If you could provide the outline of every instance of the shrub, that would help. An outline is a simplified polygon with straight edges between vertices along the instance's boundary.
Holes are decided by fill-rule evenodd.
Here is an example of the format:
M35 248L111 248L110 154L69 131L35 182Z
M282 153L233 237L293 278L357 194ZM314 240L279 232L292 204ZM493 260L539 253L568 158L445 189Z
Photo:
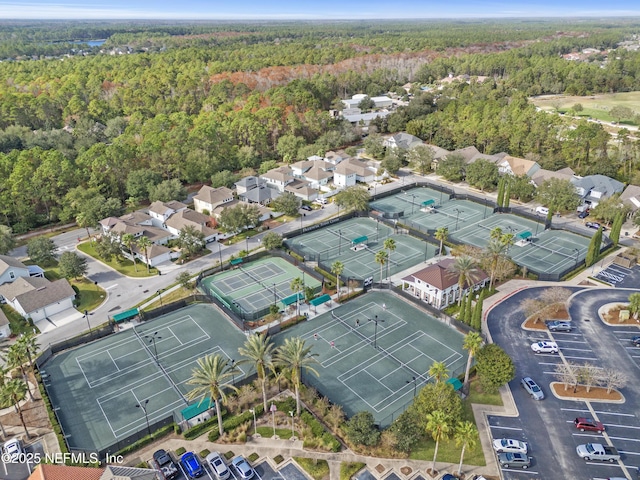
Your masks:
M325 430L321 423L307 411L303 411L300 417L303 422L311 428L312 434L315 437L321 437Z
M361 462L341 462L340 469L340 480L350 480L352 477L354 475L363 468L364 468L366 464Z
M231 417L223 421L223 430L228 433L234 430L240 425L253 420L253 415L250 411L246 411L241 414L236 416ZM217 441L220 435L217 428L213 429L209 432L208 439L211 443ZM256 416L262 416L264 409L262 404L260 404L255 407Z
M278 401L274 402L278 410L287 414L291 411L295 411L296 409L296 399L292 397L289 397L281 401Z
M259 455L255 452L253 453L246 458L251 462L255 462L259 457Z
M149 466L147 462L144 461L136 465L136 468L140 468L147 469L149 468Z
M225 453L224 452L224 456L226 460L229 460L235 456L234 452L233 451L229 451Z
M179 447L175 452L176 456L180 457L181 456L185 453L186 453L186 449L183 447Z
M277 464L278 464L282 463L284 459L282 455L278 455L274 457L273 456L273 461Z
M198 453L201 458L206 458L211 452L207 449L205 449Z
M298 457L293 457L296 462L315 480L321 480L325 477L329 477L329 468L327 460L321 460L308 458Z

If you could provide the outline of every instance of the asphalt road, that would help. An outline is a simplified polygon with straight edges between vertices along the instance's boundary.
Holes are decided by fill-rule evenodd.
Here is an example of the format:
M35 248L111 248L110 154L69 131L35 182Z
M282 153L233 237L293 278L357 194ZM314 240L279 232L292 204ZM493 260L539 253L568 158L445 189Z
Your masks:
M516 378L509 384L520 416L513 418L490 416L489 422L493 438L514 438L529 442L533 459L532 467L527 470L503 469L504 479L565 478L570 474L572 478L591 479L625 475L618 464L604 464L583 461L574 453L577 445L590 442L608 444L605 436L576 430L571 423L576 416L595 416L605 424L610 442L623 452L623 463L634 468L640 461L640 354L634 359L635 351L629 347L630 330L606 326L597 317L597 309L607 303L626 300L630 292L619 289L600 289L582 290L575 287L569 310L575 329L570 333L556 333L551 336L547 331L526 331L520 328L525 318L519 304L526 298L536 297L543 288L532 288L517 293L494 308L488 315L488 325L493 341L503 347L516 364ZM587 363L601 367L609 367L624 371L630 378L623 392L627 401L623 404L616 404L561 400L551 394L549 383L555 380L554 369L561 360L558 354L533 354L530 344L542 340L557 341L561 352L567 360L580 364ZM546 395L543 401L535 401L519 386L522 376L531 376L541 387Z

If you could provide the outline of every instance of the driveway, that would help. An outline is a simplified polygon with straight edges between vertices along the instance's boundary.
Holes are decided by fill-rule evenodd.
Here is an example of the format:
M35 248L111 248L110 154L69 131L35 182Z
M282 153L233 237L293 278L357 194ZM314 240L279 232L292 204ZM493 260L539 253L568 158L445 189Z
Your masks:
M493 438L513 438L527 441L531 447L532 467L527 470L503 469L505 479L536 478L559 478L559 472L571 472L573 478L607 478L613 476L625 476L621 465L586 462L577 457L574 447L583 443L611 443L623 453L622 462L633 469L640 462L640 368L628 346L629 330L606 326L598 318L597 311L603 304L626 300L630 292L618 289L584 289L569 287L574 291L569 310L575 328L571 333L551 333L545 331L525 331L520 327L525 318L519 304L526 298L536 297L544 287L523 290L506 299L488 313L488 327L494 342L500 345L512 358L516 367L516 378L509 384L520 416L513 418L489 416L489 424ZM556 341L565 360L581 364L586 363L601 367L609 367L624 371L630 379L622 390L626 400L623 404L600 403L557 399L548 386L555 378L554 370L561 361L559 354L533 354L530 344L541 340ZM604 423L607 429L604 435L576 431L572 423L576 416L595 417ZM546 398L536 402L519 386L522 376L530 376L542 387Z

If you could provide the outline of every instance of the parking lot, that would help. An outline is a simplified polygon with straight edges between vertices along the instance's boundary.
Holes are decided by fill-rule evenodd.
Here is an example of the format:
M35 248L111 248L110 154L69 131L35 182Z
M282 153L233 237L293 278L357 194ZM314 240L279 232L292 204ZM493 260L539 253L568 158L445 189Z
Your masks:
M626 477L625 468L632 479L637 479L637 467L640 463L640 349L631 346L630 337L639 332L635 326L628 328L608 326L598 319L597 310L602 304L626 301L630 291L606 289L576 290L569 307L573 328L571 332L528 331L520 328L525 318L520 308L522 300L539 295L541 288L520 291L497 306L488 315L488 325L493 341L502 346L516 364L516 376L510 385L519 416L515 417L489 416L489 427L493 438L512 438L528 442L533 463L529 469L503 469L504 479L562 478L570 472L571 478L594 479L606 479L610 477ZM627 375L628 381L621 391L625 398L624 403L601 403L594 401L562 400L554 396L549 385L555 380L555 367L562 361L561 354L567 361L620 370ZM578 457L575 450L579 444L598 443L615 446L621 454L621 461L617 463L585 461ZM573 422L576 417L589 417L604 423L606 430L603 434L575 429ZM545 395L545 400L535 401L519 386L522 376L530 376L540 385ZM544 340L557 342L560 354L534 354L529 346L533 343Z
M21 480L27 478L35 466L34 464L27 465L26 463L20 462L7 463L0 461L0 479L5 480ZM38 440L31 444L23 445L24 452L32 458L37 458L35 457L44 458L44 451L42 443Z

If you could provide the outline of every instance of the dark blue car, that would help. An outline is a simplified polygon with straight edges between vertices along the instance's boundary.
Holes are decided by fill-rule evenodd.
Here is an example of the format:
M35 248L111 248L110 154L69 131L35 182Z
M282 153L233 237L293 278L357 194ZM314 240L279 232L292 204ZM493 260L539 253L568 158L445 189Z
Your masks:
M192 452L187 452L182 455L180 462L182 467L189 478L197 478L203 476L205 472L204 468L198 457Z

